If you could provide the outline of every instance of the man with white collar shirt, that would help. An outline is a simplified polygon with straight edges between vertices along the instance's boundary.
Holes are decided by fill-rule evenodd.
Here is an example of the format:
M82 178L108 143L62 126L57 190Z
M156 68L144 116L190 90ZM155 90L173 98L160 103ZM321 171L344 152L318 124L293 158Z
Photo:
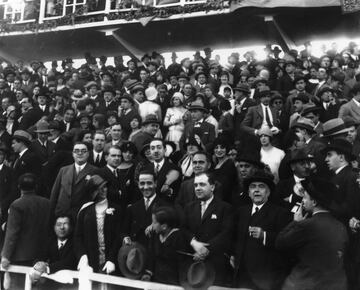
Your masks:
M102 131L96 131L93 135L92 142L93 148L89 155L89 163L99 168L100 168L106 165L105 154L104 150L106 137L105 133Z
M285 277L287 268L285 261L281 255L275 248L275 240L277 235L291 220L291 216L289 211L273 204L269 200L270 195L274 189L273 179L272 175L260 169L250 177L246 179L244 183L245 189L248 193L252 203L239 208L236 218L237 225L236 230L236 238L234 242L234 258L235 273L234 286L266 290L279 289Z

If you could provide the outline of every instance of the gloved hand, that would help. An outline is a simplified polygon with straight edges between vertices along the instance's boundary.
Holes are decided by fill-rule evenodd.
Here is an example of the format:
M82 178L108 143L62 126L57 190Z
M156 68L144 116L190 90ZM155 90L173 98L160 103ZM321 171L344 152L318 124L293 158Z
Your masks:
M102 270L103 271L107 273L105 274L109 274L115 271L115 264L113 262L109 261L107 261L104 266Z
M40 272L41 274L45 272L46 273L47 273L47 269L48 265L47 263L42 261L38 261L33 267L36 271Z
M83 255L80 259L77 267L78 270L82 270L81 269L89 266L88 263L88 259L87 255Z

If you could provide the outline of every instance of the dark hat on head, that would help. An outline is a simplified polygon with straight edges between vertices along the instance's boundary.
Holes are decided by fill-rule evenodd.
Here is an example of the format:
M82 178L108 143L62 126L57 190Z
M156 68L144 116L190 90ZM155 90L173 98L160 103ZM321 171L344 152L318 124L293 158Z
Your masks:
M199 261L195 262L192 260L185 263L180 272L180 282L181 286L188 290L201 289L208 289L214 282L216 274L213 265L208 261Z
M6 79L7 76L11 74L16 75L15 71L11 68L6 68L3 73L4 73L4 78Z
M129 151L133 153L135 155L137 155L138 151L134 143L129 141L130 142L125 142L120 146L121 152L125 152Z
M139 81L135 80L131 80L130 82L129 80L128 88L130 91L132 93L136 91L140 90L144 91L145 89L144 87Z
M300 161L305 160L313 160L314 158L314 156L308 153L308 151L304 148L300 148L302 149L296 149L292 151L291 151L290 155L289 164Z
M109 92L113 94L114 95L116 95L115 89L111 86L105 86L102 91L103 95L105 92Z
M177 77L178 80L181 78L185 79L189 81L190 78L189 77L185 72L181 72Z
M360 124L359 122L355 120L351 117L350 116L346 116L342 118L344 119L343 120L345 124L346 128L348 128L354 126L355 126L356 129Z
M246 93L246 94L250 94L250 89L248 85L246 84L240 84L242 83L238 84L235 88L233 88L234 93L236 91L240 91Z
M267 184L271 191L273 191L275 187L274 181L273 180L273 176L269 173L264 170L257 170L253 175L248 178L244 180L244 184L245 192L248 192L249 187L252 182L262 182L266 184Z
M272 91L270 103L272 104L275 100L282 100L284 103L284 98L280 93L276 91Z
M266 85L268 84L268 81L266 79L260 78L259 77L255 79L253 83L254 87L255 86L259 83L262 83Z
M322 148L322 153L326 154L328 152L333 150L337 152L339 152L346 155L352 160L356 159L356 157L353 153L353 147L351 143L344 139L340 138L336 138L332 140L331 140L323 150Z
M236 161L240 162L241 161L245 162L250 163L258 167L260 168L258 169L262 169L264 168L264 164L261 161L261 159L260 152L256 150L249 148L249 150L246 149L242 150L241 151L237 156L236 159Z
M296 95L293 99L293 103L296 103L294 102L298 100L300 101L304 104L308 103L309 101L309 97L304 93L300 93Z
M48 133L50 132L49 123L45 120L39 120L36 124L36 130L33 132L38 133Z
M270 96L271 96L271 92L269 87L267 86L263 86L265 87L261 87L259 91L259 98Z
M305 191L310 195L312 199L316 200L316 201L319 205L330 209L332 203L334 199L338 193L338 190L335 184L327 180L315 177L311 177L300 182Z
M103 179L100 175L94 175L90 177L91 178L87 180L86 187L87 192L93 193L91 192L93 192L101 186L107 183L107 181Z
M89 89L94 86L98 89L100 89L99 85L94 81L91 81L87 83L84 87L87 89Z
M150 114L146 116L145 119L142 123L143 126L146 126L144 125L155 123L155 124L159 124L162 122L160 122L155 114Z
M18 180L18 186L20 190L29 191L34 190L36 187L36 175L32 173L25 173L20 176Z
M344 122L341 118L335 118L330 120L329 120L323 124L323 136L325 137L334 136L340 134L347 133L349 130L349 128L347 128Z
M198 101L195 101L191 103L188 109L189 109L189 111L195 110L199 110L204 112L207 113L208 113L208 109L206 108L202 102Z
M318 93L318 96L320 96L324 93L327 92L331 92L333 93L334 91L330 86L326 85L322 87L321 87Z
M304 75L300 74L299 74L295 76L293 83L295 85L298 81L303 80L306 82L306 77Z
M15 139L22 141L27 144L30 144L32 139L32 138L31 134L26 131L22 130L16 130L13 135L12 138Z
M303 107L303 112L302 110L301 116L305 116L309 113L313 112L314 113L319 113L321 109L317 106L312 104L305 104Z
M302 117L298 119L292 127L293 128L299 128L308 130L309 132L313 134L317 132L314 130L315 126L313 122L311 120Z
M61 122L57 120L52 120L54 121L50 121L49 125L49 129L52 129L57 130L61 132L64 132L66 129L64 122Z
M134 99L129 95L129 94L125 93L119 98L119 100L123 99L127 99L133 106L135 103Z
M145 270L146 266L147 256L146 250L140 243L134 242L130 245L123 245L120 249L118 253L118 265L121 272L125 277L132 279L140 279L143 274Z

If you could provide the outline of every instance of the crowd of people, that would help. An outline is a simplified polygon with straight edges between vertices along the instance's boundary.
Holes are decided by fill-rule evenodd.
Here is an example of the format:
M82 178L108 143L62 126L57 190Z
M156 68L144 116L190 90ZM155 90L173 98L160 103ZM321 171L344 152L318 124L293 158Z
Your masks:
M357 134L360 121L360 52L356 44L351 42L345 50L339 51L334 47L318 58L312 55L310 42L303 51L289 50L280 58L281 48L265 46L266 60L257 60L254 52L232 53L224 66L208 47L204 49L204 57L197 51L192 59L186 58L177 63L177 54L172 52L172 63L166 66L160 53L145 54L140 60L132 58L125 65L121 55L114 58L115 66L107 65L107 56L97 58L86 52L83 66L75 69L71 57L63 61L60 68L55 60L49 70L40 61L9 63L0 73L0 165L1 265L5 270L12 264L31 266L31 278L36 287L44 286L43 273L51 274L63 269L84 270L91 267L93 271L135 279L182 286L186 289L204 289L211 285L259 290L325 290L360 289L360 182L359 178L360 142Z

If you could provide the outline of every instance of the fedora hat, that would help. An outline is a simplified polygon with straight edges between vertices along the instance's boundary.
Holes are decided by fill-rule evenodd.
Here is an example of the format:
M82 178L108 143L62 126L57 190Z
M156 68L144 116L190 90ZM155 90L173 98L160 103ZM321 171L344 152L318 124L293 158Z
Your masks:
M343 154L347 155L352 160L356 159L356 157L353 153L353 147L351 143L344 139L340 138L336 138L332 140L331 140L323 150L322 148L322 153L326 154L328 152L334 150Z
M269 87L267 86L263 86L265 87L261 87L259 91L259 98L270 96L271 96L271 92Z
M185 79L189 81L190 79L188 75L184 72L180 72L180 73L177 77L178 81L180 79Z
M98 89L99 89L99 85L94 81L91 81L87 83L84 87L87 89L89 89L94 86Z
M120 96L119 100L121 101L121 99L127 99L133 106L135 103L134 99L129 95L130 94L125 93L121 96Z
M16 130L14 133L12 138L15 139L25 142L26 144L30 144L32 139L32 138L31 134L26 131L22 130Z
M335 118L329 120L323 124L323 136L325 137L334 136L340 134L347 133L349 130L349 128L346 128L346 126L342 118Z
M290 155L290 159L288 161L289 164L300 161L305 160L313 160L314 158L314 156L308 153L308 151L304 148L300 148L302 149L296 149L292 151L291 151Z
M275 189L275 185L274 183L272 174L268 173L264 170L257 170L253 175L248 178L244 180L244 186L245 192L248 192L249 187L252 182L262 182L266 184L267 184L270 189L270 191L273 191Z
M133 279L139 279L143 275L146 265L147 255L146 250L140 243L134 242L130 245L123 245L120 249L118 253L118 262L119 268L121 272L125 277Z
M43 120L39 120L36 124L36 130L33 131L36 133L48 133L50 132L49 123L47 121Z
M328 92L332 92L332 93L334 92L333 88L329 87L331 86L326 85L321 88L320 89L318 92L318 96L321 96L323 93Z
M195 101L191 103L188 109L189 109L189 111L195 110L199 110L204 112L207 113L208 113L208 109L204 106L202 102L198 101Z
M305 129L314 134L316 131L314 130L315 126L313 122L310 120L306 118L301 117L293 124L292 128L298 128Z
M332 203L338 192L337 188L335 184L327 180L316 177L311 177L302 181L301 180L301 185L310 196L317 201L318 204L326 208L330 208Z
M264 164L261 161L261 159L260 152L256 150L249 148L250 149L245 149L241 151L242 152L238 154L236 158L236 161L240 162L241 161L249 163L254 165L262 169L264 168Z
M216 274L213 265L208 261L199 261L195 262L188 260L184 265L180 273L180 282L181 286L188 290L199 289L208 289L214 282Z
M54 121L50 121L49 126L50 131L51 129L60 131L61 133L65 131L66 130L65 123L63 122L61 122L57 120L52 120Z
M233 91L239 91L243 92L247 94L250 94L250 89L248 85L246 84L238 84L234 89L233 87Z
M155 114L150 114L146 116L145 119L142 123L142 125L145 125L153 123L158 124L160 124L160 122Z
M321 108L318 107L318 106L311 104L304 104L302 114L301 112L301 116L305 116L310 113L316 113L320 112Z

